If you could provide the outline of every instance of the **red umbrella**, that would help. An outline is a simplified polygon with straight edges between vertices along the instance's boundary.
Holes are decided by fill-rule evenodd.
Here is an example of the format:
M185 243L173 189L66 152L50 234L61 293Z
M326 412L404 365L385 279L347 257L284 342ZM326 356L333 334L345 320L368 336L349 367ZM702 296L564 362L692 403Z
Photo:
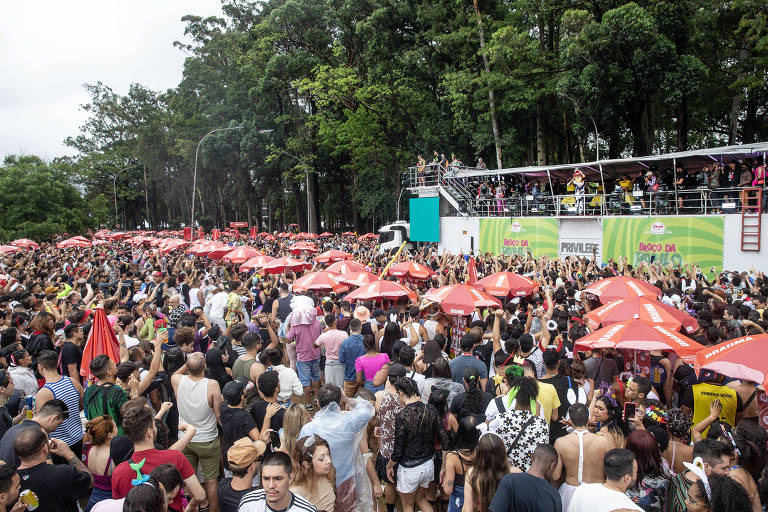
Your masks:
M643 297L631 297L610 302L589 312L586 316L588 326L592 329L596 329L601 325L605 327L620 322L625 322L634 318L639 319L651 325L663 325L672 330L679 330L681 326L681 321L667 310L662 308L663 303Z
M274 260L271 256L261 255L252 258L242 264L239 269L242 272L246 272L255 269L259 269L263 268L266 264Z
M362 272L366 271L365 266L358 262L350 260L340 261L332 264L328 266L325 270L329 272L340 274L347 274L353 272Z
M356 233L347 231L349 232L344 232L343 231L342 236L349 237L355 237L357 236Z
M421 280L426 279L435 274L431 269L421 264L411 261L407 261L405 262L397 263L389 268L388 273L390 275L402 278L405 277Z
M318 248L314 244L310 242L299 242L288 247L288 249L292 254L297 255L303 252L315 253L318 252Z
M666 311L680 322L687 333L694 333L698 328L698 322L696 318L677 308L666 304L662 302L657 302L658 306L663 310Z
M61 249L65 248L80 247L90 247L91 245L90 241L75 238L71 238L60 242L56 244L56 247Z
M39 245L33 241L25 238L26 239L19 239L12 241L9 245L20 247L26 249L30 249L35 250L39 248Z
M325 238L332 237L333 235L333 234L328 232L324 232L317 236L320 238Z
M624 322L619 322L590 333L576 341L574 349L579 350L604 348L673 351L685 361L690 363L694 362L697 352L704 347L695 341L662 325L650 325L642 320L632 319Z
M619 299L637 296L646 296L655 298L661 295L661 290L645 281L625 276L617 276L603 279L592 284L582 291L597 296L603 304Z
M701 370L706 369L734 378L742 379L768 386L768 347L768 334L749 336L729 340L710 347L706 347L697 353L694 367L698 375Z
M10 245L0 245L0 253L4 254L16 252L20 250L19 247L17 247Z
M334 274L324 271L316 271L308 274L299 278L293 283L292 290L298 292L303 292L311 290L342 292L348 290L349 287L341 283L334 279Z
M166 253L174 251L179 249L189 244L189 242L185 240L173 239L163 244L158 245L162 253Z
M119 343L103 309L99 307L94 310L92 325L83 352L80 371L80 375L91 381L94 377L90 372L89 366L92 359L101 354L105 354L117 364L120 364L119 349Z
M71 239L86 241L84 242L89 242L91 241L87 238L81 235L77 235L70 238L73 238Z
M237 264L243 263L250 259L264 254L262 252L252 247L246 246L242 246L228 253L222 257L222 260L225 261Z
M478 307L496 307L500 308L501 304L498 299L472 286L465 284L457 284L443 287L427 292L424 297L426 300L440 304L444 312L453 315L469 315Z
M335 279L339 282L358 287L367 285L371 282L379 280L378 276L372 273L365 271L360 271L358 272L353 272L341 274L338 274Z
M207 241L209 242L206 244L199 244L187 250L187 253L193 254L197 256L205 256L212 252L212 251L219 250L223 248L232 249L231 247L222 244L218 242Z
M363 235L359 238L362 240L374 240L378 239L379 235L377 234L372 233L368 233Z
M357 289L345 296L345 300L351 301L362 300L373 300L386 299L393 300L403 296L407 297L413 302L417 298L415 292L396 282L383 280L377 280Z
M224 247L219 247L207 253L207 256L209 259L220 260L226 255L234 251L236 248L232 246L222 246Z
M496 272L485 277L473 284L484 290L489 294L497 297L518 296L526 296L531 295L539 289L539 285L534 281L528 278L512 272Z
M283 256L282 258L278 258L271 261L261 268L266 272L272 274L278 274L288 270L297 271L312 266L305 261Z
M320 254L315 257L314 260L321 263L327 263L346 260L353 259L353 256L343 251L333 249Z
M92 246L108 245L110 242L107 240L99 239L92 241Z

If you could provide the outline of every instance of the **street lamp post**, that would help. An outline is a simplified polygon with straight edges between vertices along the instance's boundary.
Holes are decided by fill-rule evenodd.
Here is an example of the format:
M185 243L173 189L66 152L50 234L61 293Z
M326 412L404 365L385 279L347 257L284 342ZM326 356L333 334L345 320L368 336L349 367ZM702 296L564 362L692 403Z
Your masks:
M191 238L194 239L195 204L196 180L198 159L200 144L210 135L217 132L231 130L243 129L242 125L233 127L227 127L214 129L204 135L199 142L196 149L195 158L195 162L193 176L192 196L191 217L190 227L191 229ZM258 130L258 133L268 133L274 130L268 129L270 130Z
M118 219L117 197L116 194L116 180L119 175L123 172L129 170L139 167L139 165L135 165L119 170L113 177L113 191L114 197L115 219L116 223Z

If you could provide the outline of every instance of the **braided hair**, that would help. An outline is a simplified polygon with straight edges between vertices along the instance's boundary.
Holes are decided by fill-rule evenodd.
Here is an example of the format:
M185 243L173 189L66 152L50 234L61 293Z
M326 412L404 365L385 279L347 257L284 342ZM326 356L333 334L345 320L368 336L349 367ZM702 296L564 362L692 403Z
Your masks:
M466 396L460 414L461 417L473 414L483 414L485 410L483 395L479 387L480 376L477 368L473 367L466 367L463 373L463 379L465 383L466 391Z

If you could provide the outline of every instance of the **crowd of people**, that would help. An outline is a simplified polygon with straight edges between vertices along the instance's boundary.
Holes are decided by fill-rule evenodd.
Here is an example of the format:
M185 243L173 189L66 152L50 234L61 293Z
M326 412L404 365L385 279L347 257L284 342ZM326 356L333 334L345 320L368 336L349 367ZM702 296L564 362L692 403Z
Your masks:
M706 346L767 329L768 278L761 272L723 272L711 277L692 266L628 265L624 260L601 263L583 258L550 259L512 256L440 254L432 244L400 256L432 268L434 277L405 282L417 299L350 303L337 293L295 292L292 288L300 273L239 272L235 264L114 241L104 245L61 250L46 242L36 250L4 256L0 264L0 510L57 512L254 511L482 511L760 511L768 501L768 436L758 420L758 384L694 369L671 352L651 352L650 376L625 375L623 355L611 350L574 351L574 343L589 332L583 317L600 302L582 289L606 276L625 275L649 281L664 291L661 300L697 318L693 339ZM428 289L467 281L471 265L479 277L507 269L537 281L540 290L526 297L502 298L502 307L476 309L463 325L422 297ZM332 237L320 247L346 250L375 274L385 269L391 257L354 238ZM93 342L103 314L118 343L119 353L83 359L85 341ZM286 241L255 242L266 255L286 256Z

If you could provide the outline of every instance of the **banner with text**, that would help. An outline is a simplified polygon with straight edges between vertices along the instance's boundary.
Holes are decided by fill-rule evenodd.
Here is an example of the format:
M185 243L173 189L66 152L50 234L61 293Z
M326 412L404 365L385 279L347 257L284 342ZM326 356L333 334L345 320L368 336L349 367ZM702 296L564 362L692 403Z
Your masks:
M704 274L709 274L712 266L719 272L723 264L724 222L722 217L686 217L630 218L603 218L603 238L602 251L603 261L624 256L635 267L641 262L678 265L689 264L699 265Z
M559 225L557 219L547 218L528 217L524 218L479 218L479 248L482 253L489 252L496 254L525 256L529 250L534 257L548 256L558 258Z

